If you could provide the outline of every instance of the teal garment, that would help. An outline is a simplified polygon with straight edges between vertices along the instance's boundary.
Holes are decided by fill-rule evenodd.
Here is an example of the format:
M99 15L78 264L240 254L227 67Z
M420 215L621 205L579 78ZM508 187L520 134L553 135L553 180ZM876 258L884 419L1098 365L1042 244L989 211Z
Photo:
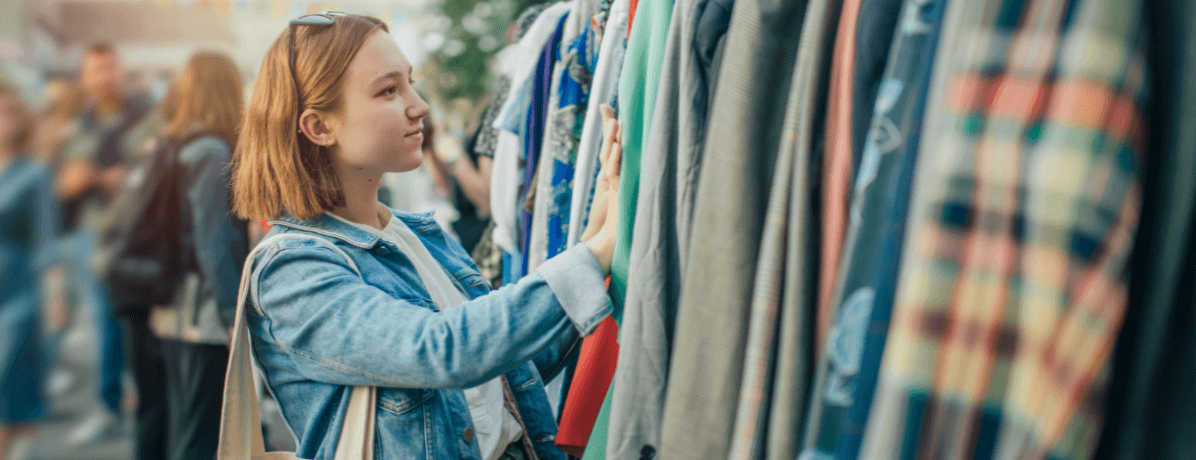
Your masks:
M664 59L665 47L673 9L673 0L644 0L637 4L620 80L618 118L622 125L623 147L619 200L620 219L611 271L612 299L615 307L612 316L621 323L623 301L626 293L633 225L635 220L641 164L641 155L646 146Z

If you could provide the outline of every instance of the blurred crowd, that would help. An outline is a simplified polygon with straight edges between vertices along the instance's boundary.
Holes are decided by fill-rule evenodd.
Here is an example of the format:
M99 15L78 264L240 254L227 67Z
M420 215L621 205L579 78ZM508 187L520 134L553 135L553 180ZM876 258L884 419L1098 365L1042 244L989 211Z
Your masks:
M232 318L220 304L235 301L240 268L249 249L270 227L269 222L243 222L229 212L229 177L245 100L241 74L228 56L213 52L197 52L164 89L151 84L131 88L117 48L101 43L90 46L82 56L77 75L52 77L46 85L42 110L35 111L22 97L23 90L0 78L0 297L0 460L29 459L40 423L57 412L56 401L70 391L87 392L90 408L72 417L70 430L56 442L79 449L120 438L132 438L132 459L193 459L214 457ZM446 124L425 123L424 164L416 170L386 176L379 198L385 204L403 211L428 212L482 262L496 253L478 242L488 241L491 158L476 152L477 135L460 116L445 116ZM177 272L155 273L181 280L162 302L146 302L159 296L130 296L127 254L165 242L185 248ZM283 425L271 422L269 395L261 388L267 441L284 450L293 441ZM77 326L90 331L85 356L64 356L63 332ZM69 358L94 363L94 376L61 364ZM501 274L490 276L497 285Z

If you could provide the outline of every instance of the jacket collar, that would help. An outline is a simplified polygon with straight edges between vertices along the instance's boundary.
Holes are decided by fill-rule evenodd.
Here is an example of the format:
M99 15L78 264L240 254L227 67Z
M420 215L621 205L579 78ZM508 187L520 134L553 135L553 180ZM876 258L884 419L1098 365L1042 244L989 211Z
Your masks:
M366 249L372 248L380 241L379 237L348 224L325 214L322 214L312 219L306 220L300 220L288 215L269 221L270 225L281 226L314 233L342 240L352 245ZM413 231L417 233L424 233L436 228L437 224L433 218L433 211L417 213L410 213L390 209L394 217L399 219L403 222Z

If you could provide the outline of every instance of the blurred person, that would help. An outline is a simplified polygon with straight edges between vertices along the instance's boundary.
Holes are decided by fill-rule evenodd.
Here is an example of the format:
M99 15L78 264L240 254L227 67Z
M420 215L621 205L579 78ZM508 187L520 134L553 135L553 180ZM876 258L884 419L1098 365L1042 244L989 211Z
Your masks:
M36 122L31 144L31 150L36 158L52 171L56 171L61 165L61 155L63 144L78 128L78 116L82 112L85 97L81 87L64 78L54 78L48 82L44 91L47 103L40 117ZM45 344L45 366L53 370L48 379L48 395L52 398L60 397L70 391L78 380L78 376L65 367L57 366L61 339L60 335L55 332L48 335Z
M55 79L48 84L45 92L48 102L45 109L37 122L32 143L32 150L42 162L54 170L61 166L61 156L63 145L76 131L79 125L79 115L83 112L86 96L82 88L64 79Z
M31 114L16 91L6 86L0 86L0 273L4 274L4 282L0 284L0 460L23 458L28 448L32 426L46 415L47 409L43 389L44 368L42 346L42 307L46 308L52 326L60 330L67 322L64 295L64 271L57 263L60 253L54 244L60 227L50 171L31 157L28 147L34 126ZM12 449L19 437L23 448Z
M191 216L186 238L183 234L184 260L193 261L171 308L155 308L152 321L141 322L131 318L126 324L130 333L131 356L142 355L141 349L160 349L165 366L165 457L146 452L137 459L158 458L182 460L215 458L225 374L228 361L229 330L233 327L241 269L247 250L247 223L231 216L229 192L230 162L243 112L242 84L239 71L231 59L221 53L201 52L190 58L168 95L170 102L162 107L163 141L172 145L158 154L176 151L183 170L180 187L184 195L182 216ZM155 425L156 409L146 421L141 418L147 395L163 382L160 369L141 365L135 357L130 363L138 383L141 405L138 412L138 448L144 435L149 448L162 424Z
M121 380L124 367L123 339L120 324L114 316L106 288L97 278L93 259L97 252L97 239L112 218L112 200L124 185L127 168L140 157L156 128L153 117L148 117L149 106L143 100L127 97L123 90L124 74L116 50L108 44L95 44L88 48L82 57L80 77L85 96L84 109L75 132L64 141L62 148L62 163L58 177L58 194L62 203L69 268L78 301L88 307L97 326L100 376L98 380L100 406L89 415L67 436L66 443L76 446L95 442L118 435L121 425L123 391Z
M254 88L234 158L234 210L244 218L273 220L274 228L259 247L248 283L249 298L241 321L252 334L252 352L297 439L299 458L333 459L354 385L377 387L375 452L385 459L431 458L564 460L565 454L554 446L556 423L542 383L557 374L570 349L612 311L603 280L609 271L618 221L618 124L607 110L608 131L602 158L604 182L596 189L595 211L583 243L551 259L521 281L494 292L477 273L462 246L447 236L428 215L391 210L377 202L379 183L384 173L413 170L421 164L424 124L429 108L412 87L412 66L383 22L366 16L328 13L301 16L269 47Z
M436 135L431 140L431 155L426 156L431 165L431 171L443 189L447 190L454 206L460 215L453 223L453 230L460 238L462 246L471 253L481 240L489 224L490 206L490 183L493 166L493 156L479 155L471 145L467 149L458 138L448 132L442 127L438 127ZM470 145L476 137L471 137Z

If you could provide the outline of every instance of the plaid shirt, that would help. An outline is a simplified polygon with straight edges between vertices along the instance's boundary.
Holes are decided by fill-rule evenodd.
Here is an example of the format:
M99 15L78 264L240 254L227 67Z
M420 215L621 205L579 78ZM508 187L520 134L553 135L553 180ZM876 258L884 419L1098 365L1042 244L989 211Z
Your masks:
M1127 265L1141 202L1142 125L1145 75L1141 0L973 0L951 2L945 19L938 73L932 86L894 313L860 458L1090 458L1099 432L1106 368L1127 304Z

